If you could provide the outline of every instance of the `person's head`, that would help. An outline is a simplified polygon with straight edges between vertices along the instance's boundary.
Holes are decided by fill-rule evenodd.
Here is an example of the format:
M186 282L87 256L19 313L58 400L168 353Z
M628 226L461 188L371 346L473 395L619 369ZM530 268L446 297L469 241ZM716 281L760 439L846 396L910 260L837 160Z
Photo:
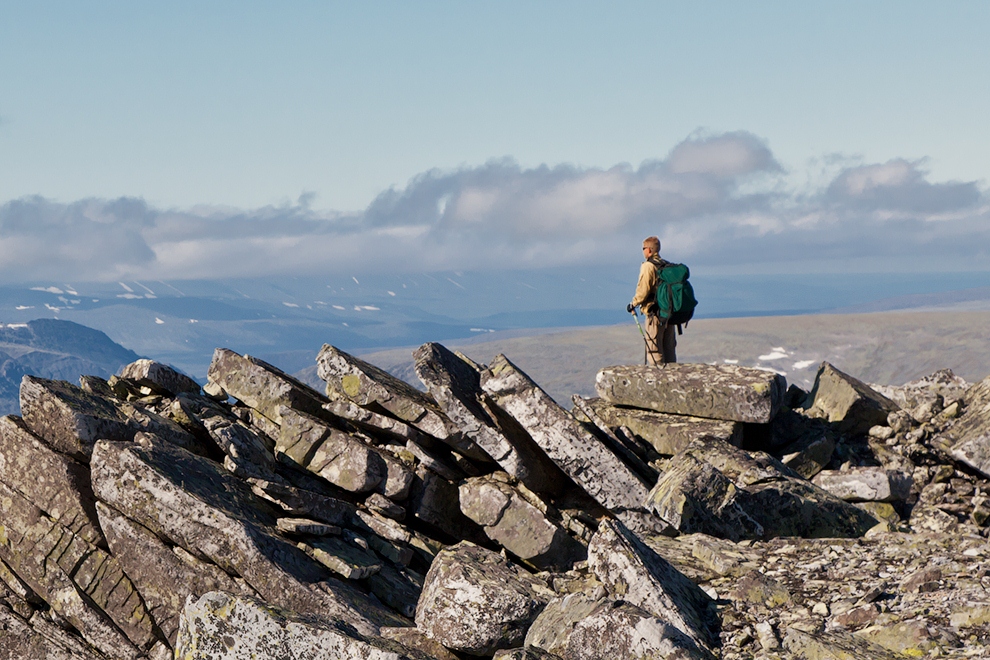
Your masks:
M655 236L647 237L643 242L643 248L644 258L648 259L654 256L659 255L661 246L660 240Z

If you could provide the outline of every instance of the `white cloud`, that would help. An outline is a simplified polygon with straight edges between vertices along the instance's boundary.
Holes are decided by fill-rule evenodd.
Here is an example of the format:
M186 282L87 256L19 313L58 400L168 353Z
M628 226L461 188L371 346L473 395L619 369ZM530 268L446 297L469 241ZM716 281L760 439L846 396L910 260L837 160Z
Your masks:
M745 132L687 138L665 157L634 166L622 164L605 169L565 165L524 168L507 158L452 171L431 170L414 177L404 188L384 190L361 214L312 211L310 195L297 205L249 210L202 208L183 210L153 208L140 199L86 200L64 205L34 196L0 205L0 278L8 281L182 279L332 272L360 274L368 269L410 271L544 267L637 260L642 237L660 235L664 254L700 269L802 269L812 262L830 267L869 264L912 268L923 255L924 263L981 268L990 262L990 199L976 182L931 182L922 162L899 159L874 164L831 158L829 174L785 172L763 140ZM802 178L817 183L796 185Z

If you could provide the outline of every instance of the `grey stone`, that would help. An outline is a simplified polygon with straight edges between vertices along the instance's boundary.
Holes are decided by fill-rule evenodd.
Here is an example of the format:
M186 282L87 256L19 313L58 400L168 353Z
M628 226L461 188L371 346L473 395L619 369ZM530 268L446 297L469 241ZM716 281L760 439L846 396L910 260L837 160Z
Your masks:
M968 389L964 398L966 405L965 411L944 434L951 442L950 455L957 461L977 471L985 477L990 477L990 376Z
M910 474L899 471L873 467L856 467L843 471L830 470L819 472L811 482L845 501L856 502L872 501L877 502L905 501L910 494L914 478Z
M277 529L288 534L303 535L322 536L339 535L341 531L340 527L318 522L310 519L302 518L277 518Z
M256 479L250 481L252 490L255 494L277 504L284 512L299 516L308 516L327 524L334 525L339 525L351 520L357 508L351 503L310 491L279 483Z
M752 423L767 423L772 419L781 405L786 388L784 378L777 374L751 368L726 365L674 363L660 367L631 365L610 367L600 370L596 378L596 389L600 397L613 405L629 406L673 414Z
M600 398L591 398L583 400L608 426L614 429L625 427L638 437L648 443L661 455L670 456L682 450L693 440L700 437L715 437L735 446L741 446L743 439L743 426L740 422L717 420L662 413L634 408L626 408L613 405Z
M402 619L357 590L330 576L329 572L295 546L275 534L277 511L252 493L248 485L226 473L215 463L164 443L154 442L148 446L100 441L94 452L92 467L94 490L100 499L163 539L180 546L246 581L248 585L270 604L306 614L339 618L366 634L374 634L380 625L402 625Z
M845 502L810 483L769 455L758 451L753 455L717 440L700 439L671 460L671 468L661 476L650 495L650 508L680 531L688 533L701 532L732 540L793 536L812 538L860 536L877 523L873 517L853 504Z
M406 509L378 493L373 493L365 499L365 505L370 510L381 515L397 520L401 520L405 518L406 514Z
M604 596L596 597L591 594L580 591L553 598L533 622L526 634L524 646L560 656L566 653L568 641L576 625L598 610L606 600Z
M566 479L557 467L519 426L486 404L486 395L481 387L479 371L462 357L435 343L426 343L414 352L416 372L442 410L457 426L462 433L476 443L507 473L518 479L535 492L559 493Z
M406 449L417 459L419 463L446 479L452 481L459 481L466 476L462 470L455 465L457 464L447 460L437 453L431 452L412 441L406 442Z
M251 660L259 658L277 658L281 660L312 660L316 658L359 658L363 660L428 660L428 656L380 637L361 634L350 627L337 622L319 621L274 608L268 604L254 599L217 592L211 592L188 602L183 610L175 656L184 660Z
M383 455L357 438L334 428L317 418L285 407L281 412L282 426L276 449L277 454L283 454L295 464L320 476L336 486L352 492L367 492L373 490L386 479L388 469Z
M671 624L630 603L621 601L605 601L584 619L577 623L568 638L566 649L562 655L565 660L714 660L714 656Z
M872 426L886 423L889 413L898 410L897 404L874 390L867 384L837 369L827 362L823 362L818 371L814 387L808 397L808 404L806 412L809 416L821 418L835 424L840 432L852 434L866 434Z
M205 452L200 442L176 424L156 414L133 405L90 394L67 382L23 376L20 390L20 403L24 422L29 429L53 448L86 463L97 439L132 440L139 431L152 432L175 444L199 453Z
M604 519L588 547L588 563L590 568L614 598L628 601L673 626L705 648L711 649L719 645L719 625L714 601L703 591L622 525L614 520Z
M0 660L103 660L103 656L98 655L68 633L52 625L36 626L29 624L0 603Z
M493 656L493 660L561 660L559 656L534 648L519 648L515 649L498 650Z
M243 584L236 581L216 566L196 559L184 551L177 552L144 527L134 522L102 503L98 503L100 521L107 534L111 550L138 591L152 619L174 648L182 608L188 596L198 597L210 591L220 590L236 594L253 595L252 591Z
M377 413L362 407L346 399L331 400L323 406L326 411L336 416L347 420L359 428L376 436L403 442L410 440L423 443L429 443L428 437L411 425L387 415Z
M476 477L464 481L459 488L459 499L462 512L484 528L486 536L538 570L557 568L567 569L576 561L585 559L587 549L574 539L558 524L548 519L544 512L526 500L514 486L485 477Z
M394 628L382 628L381 637L395 641L409 648L417 649L435 660L461 660L455 655L436 641L428 637L419 629L412 627L398 627Z
M0 419L0 481L15 490L62 526L89 543L106 549L106 543L97 520L94 497L87 466L54 450L31 433L20 418L6 415Z
M410 620L415 617L416 608L422 591L424 580L423 576L405 567L395 566L385 563L378 572L368 577L365 581L371 592L384 603ZM389 636L383 632L383 636ZM411 644L415 648L419 648Z
M90 644L112 658L132 658L155 643L151 620L137 592L113 556L70 532L16 492L0 483L0 501L4 502L0 516L0 557L29 587L72 625Z
M546 454L570 477L600 504L610 509L635 509L641 507L649 489L640 476L635 473L566 411L558 405L535 383L503 355L498 355L481 377L482 388L501 408L514 417Z
M140 359L123 367L120 372L120 377L131 379L160 393L167 394L176 394L182 392L199 393L201 387L195 380L167 365L148 359Z
M523 641L528 627L553 595L544 583L499 555L471 543L463 542L439 552L428 573L416 612L416 626L449 649L475 655L489 655L500 649L518 647Z
M345 399L363 407L379 409L450 445L468 457L486 461L487 454L471 440L465 437L442 412L430 395L419 390L378 368L330 345L324 345L317 358L317 368L320 378L327 382L327 395L333 399Z
M865 660L894 660L904 657L858 636L840 631L826 631L813 633L791 627L786 630L783 640L783 647L796 657L807 658L853 658Z
M216 383L227 393L246 404L277 424L281 424L280 409L285 407L318 416L323 412L322 406L329 401L323 395L268 363L250 356L242 356L227 349L218 348L215 352L207 376L210 381Z
M422 466L416 469L416 478L407 505L407 510L411 516L429 525L452 538L483 542L486 538L481 528L460 511L458 486Z
M373 555L358 546L340 538L321 538L297 544L319 562L344 578L352 580L359 580L378 572L382 566Z

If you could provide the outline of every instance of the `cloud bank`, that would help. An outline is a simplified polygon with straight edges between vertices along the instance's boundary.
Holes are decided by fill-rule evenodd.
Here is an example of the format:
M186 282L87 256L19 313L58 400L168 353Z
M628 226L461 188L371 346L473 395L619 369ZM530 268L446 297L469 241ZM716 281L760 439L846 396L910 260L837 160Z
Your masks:
M661 236L664 256L714 270L791 270L840 268L858 270L985 270L990 261L990 197L977 182L931 182L922 161L845 164L817 189L807 190L791 183L798 173L783 168L764 141L747 131L687 138L662 159L604 169L563 165L525 169L507 158L453 171L430 170L415 177L403 188L384 191L362 213L330 213L311 210L311 197L301 198L298 205L249 210L152 208L141 199L86 200L65 204L31 196L0 205L0 277L1 281L223 278L286 274L522 268L626 262L639 259L639 241L648 234Z

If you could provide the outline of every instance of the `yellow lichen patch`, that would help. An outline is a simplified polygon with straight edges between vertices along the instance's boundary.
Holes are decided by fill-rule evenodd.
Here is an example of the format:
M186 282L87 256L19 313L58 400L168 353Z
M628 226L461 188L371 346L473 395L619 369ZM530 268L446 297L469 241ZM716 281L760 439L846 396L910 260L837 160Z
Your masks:
M342 377L341 382L342 387L345 394L350 397L355 397L359 394L361 387L361 382L359 376L353 374L349 374Z

